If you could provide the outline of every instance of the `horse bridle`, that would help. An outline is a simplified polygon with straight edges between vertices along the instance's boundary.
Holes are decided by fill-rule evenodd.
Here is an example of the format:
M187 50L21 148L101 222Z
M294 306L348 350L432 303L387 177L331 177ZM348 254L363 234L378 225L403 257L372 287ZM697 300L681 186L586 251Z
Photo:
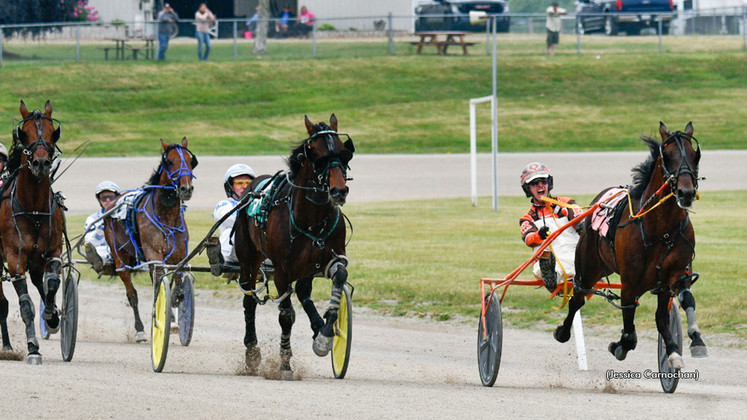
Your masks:
M696 192L698 188L698 171L697 162L695 168L691 168L687 160L686 152L684 142L685 137L692 142L694 141L697 147L695 151L696 155L700 157L700 146L698 140L694 137L680 131L677 131L669 136L666 140L661 143L659 147L659 153L662 158L662 168L664 172L664 177L665 183L669 184L671 190L675 192L679 178L682 174L690 174L693 180L693 184ZM680 165L674 173L668 170L664 161L664 148L671 143L676 144L680 152L681 158Z
M347 169L349 169L349 162L352 158L352 153L349 149L344 148L339 151L335 151L334 139L333 135L338 137L343 136L347 138L345 143L352 144L352 140L348 134L339 133L335 130L327 129L316 132L308 138L304 140L304 156L312 163L320 185L322 185L327 189L329 188L327 180L329 172L333 167L340 167L342 171L346 181L350 180L347 176ZM312 162L309 158L308 153L311 143L320 136L324 136L329 154L321 157Z
M198 162L196 156L187 148L179 144L172 144L165 149L162 155L161 171L165 171L171 181L173 187L177 188L179 177L186 175L193 179L197 177L191 171L197 166ZM168 154L172 149L176 149L181 159L180 166L173 171L169 169L170 164L168 160ZM184 151L188 152L191 157L191 168L186 165L185 162Z
M56 122L58 126L56 130L58 136L61 135L61 123L59 120L46 116L39 110L34 110L25 118L19 122L13 134L15 139L20 139L20 132L25 124L30 121L34 121L37 131L37 139L23 147L23 153L28 157L32 156L38 148L43 147L50 157L51 161L62 155L58 148L55 144L43 138L43 120L47 120L51 122L54 129L54 125ZM26 165L30 165L29 161Z

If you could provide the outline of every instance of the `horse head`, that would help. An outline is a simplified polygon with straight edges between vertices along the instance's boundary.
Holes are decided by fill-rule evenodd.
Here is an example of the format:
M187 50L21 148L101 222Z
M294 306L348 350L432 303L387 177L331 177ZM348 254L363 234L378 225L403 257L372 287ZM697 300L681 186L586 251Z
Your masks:
M698 167L701 154L699 143L693 136L694 129L691 122L687 124L684 132L677 131L669 134L665 125L660 122L659 132L662 138L660 146L660 153L665 180L669 185L676 198L677 205L684 209L689 209L695 200L698 187Z
M338 119L332 114L329 125L323 122L314 125L305 115L305 123L309 137L303 141L302 145L294 152L295 156L291 156L291 160L302 165L307 162L311 165L316 176L318 184L322 186L321 190L326 192L330 201L336 205L344 205L349 189L346 184L348 166L355 150L353 142L347 134L341 134L337 132ZM341 135L348 139L344 142L340 139Z
M53 161L55 157L55 144L60 139L61 129L59 121L51 117L53 109L50 101L46 101L44 112L39 110L29 111L22 100L20 106L20 112L23 118L14 131L14 141L22 145L21 167L28 167L33 175L38 178L44 178L50 175ZM58 128L53 127L57 122Z
M188 148L188 141L185 136L180 143L168 144L161 139L161 144L163 151L161 165L159 169L159 185L172 186L177 190L179 196L182 201L187 201L191 198L193 191L192 179L195 177L191 171L197 166L197 158Z

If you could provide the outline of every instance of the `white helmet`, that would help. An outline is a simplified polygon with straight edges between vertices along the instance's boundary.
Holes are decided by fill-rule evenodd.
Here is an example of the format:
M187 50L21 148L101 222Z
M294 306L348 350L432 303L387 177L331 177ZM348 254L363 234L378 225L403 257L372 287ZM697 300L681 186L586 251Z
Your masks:
M232 197L234 193L232 183L232 179L239 176L243 175L247 175L253 180L256 176L255 172L250 166L243 164L235 164L228 169L224 177L224 189L227 197L230 198Z
M9 159L9 155L6 147L1 143L0 144L0 155L4 156L6 161Z
M117 195L121 194L120 193L120 190L117 184L109 180L101 182L96 188L95 195L98 199L99 194L105 191L109 191L113 192Z

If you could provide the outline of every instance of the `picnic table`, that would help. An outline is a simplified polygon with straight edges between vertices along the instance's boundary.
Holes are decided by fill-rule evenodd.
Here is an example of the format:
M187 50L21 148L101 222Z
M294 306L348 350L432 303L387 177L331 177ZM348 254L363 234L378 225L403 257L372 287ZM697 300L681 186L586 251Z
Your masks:
M419 41L409 42L413 45L417 45L417 52L419 55L422 51L424 46L436 46L439 55L446 55L449 46L454 45L461 45L464 56L468 54L467 48L470 46L475 45L475 42L465 42L465 36L469 33L467 32L435 31L433 32L416 32L415 35L420 37Z
M140 52L145 52L145 59L155 58L155 37L147 37L145 38L107 38L107 40L114 42L115 46L106 46L102 48L105 53L105 59L108 60L108 55L110 50L115 50L115 60L124 60L128 58L127 53L129 51L132 55L132 59L138 60ZM141 40L145 42L145 46L135 46L129 43L137 40Z

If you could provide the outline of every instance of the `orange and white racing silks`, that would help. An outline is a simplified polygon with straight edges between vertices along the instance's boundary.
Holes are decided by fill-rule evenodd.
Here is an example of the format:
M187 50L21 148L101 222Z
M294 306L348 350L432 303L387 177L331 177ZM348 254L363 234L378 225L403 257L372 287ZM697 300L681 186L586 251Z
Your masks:
M575 217L581 211L555 204L533 205L530 210L520 218L520 224L523 241L535 250L543 241L539 235L539 229L546 225L549 229L548 235L562 227ZM575 250L580 237L574 228L569 228L562 232L552 243L550 248L555 255L556 261L556 269L559 281L563 278L563 270L567 273L569 279L575 275ZM569 197L554 197L557 201L571 205L576 204L575 200ZM533 268L534 275L538 279L542 279L538 261L534 263Z

